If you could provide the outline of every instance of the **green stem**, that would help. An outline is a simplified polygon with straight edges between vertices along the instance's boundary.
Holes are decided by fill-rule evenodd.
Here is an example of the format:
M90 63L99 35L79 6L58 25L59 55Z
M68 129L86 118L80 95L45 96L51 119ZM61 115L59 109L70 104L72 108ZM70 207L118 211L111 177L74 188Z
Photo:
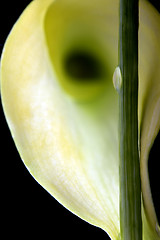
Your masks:
M120 66L122 77L122 86L120 90L119 102L120 112L120 217L121 239L124 240L142 240L142 231L141 208L141 195L140 172L139 160L138 145L138 22L139 24L138 15L138 0L120 0L120 16L119 49Z

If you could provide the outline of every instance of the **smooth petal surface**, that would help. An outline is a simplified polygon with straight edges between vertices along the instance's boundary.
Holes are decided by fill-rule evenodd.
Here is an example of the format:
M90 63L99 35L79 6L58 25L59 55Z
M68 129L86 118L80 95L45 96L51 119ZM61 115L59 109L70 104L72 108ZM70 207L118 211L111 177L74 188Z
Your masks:
M5 45L1 65L1 87L3 106L11 132L22 159L30 172L41 185L61 203L77 215L90 223L102 228L115 240L119 238L119 172L118 139L118 96L112 84L112 75L118 63L118 1L104 0L87 0L83 1L73 0L35 0L28 7L15 25ZM142 153L141 157L142 181L146 216L144 215L144 240L159 239L155 226L156 216L153 206L152 199L148 197L150 193L149 184L143 184L148 178L147 161L150 148L159 129L160 89L159 81L160 75L159 65L160 61L160 48L158 43L160 39L160 17L151 6L142 1L140 7L140 81L139 104L139 121ZM87 68L84 72L77 70L73 71L72 58L84 67L81 60L87 59ZM90 67L99 65L98 69L92 74ZM90 62L91 57L96 60ZM147 219L151 219L149 225Z
M115 22L115 8L119 14L116 5L107 10L109 18L104 10L108 8L108 2L102 1L95 2L87 1L78 4L79 1L62 1L36 0L24 12L12 31L6 44L3 56L1 73L2 77L2 96L8 123L17 147L24 162L27 167L36 180L60 202L66 207L85 220L106 230L113 239L116 239L119 233L118 196L118 105L118 99L117 94L112 84L112 74L117 62L115 54L118 50L118 45L115 49L113 44L107 44L109 50L114 50L114 61L111 61L112 67L110 78L106 80L105 94L91 101L82 102L76 101L71 97L66 94L59 82L57 66L54 66L55 61L57 63L59 59L50 60L50 46L47 45L48 24L53 24L55 28L52 37L53 43L57 52L55 56L62 56L63 52L63 45L66 41L62 35L63 33L63 24L72 23L72 13L78 9L85 10L86 12L83 17L87 18L90 12L89 19L86 24L93 25L96 21L95 17L101 17L101 23L108 22L109 28L109 20ZM104 33L102 27L99 31L102 35L95 40L100 42L103 35L102 43L98 44L97 48L102 45L105 46L108 33L107 28ZM111 36L111 39L108 39L109 43L113 43L117 46L117 38ZM50 11L53 11L53 22L48 23L50 15ZM65 17L69 19L61 23L58 22ZM65 2L69 3L67 12L66 10ZM118 34L118 25L117 25L115 33ZM78 15L80 22L82 15ZM108 55L106 50L103 56ZM99 4L104 7L97 8ZM70 9L73 3L72 12Z
M140 9L140 19L143 23L140 29L140 54L142 50L142 54L140 56L140 79L139 86L140 84L139 103L140 138L141 144L141 154L140 158L141 162L141 171L142 191L145 215L143 215L144 229L147 231L144 231L145 237L144 239L160 239L160 230L158 226L158 222L155 211L151 193L149 177L148 168L148 160L150 151L154 141L159 131L160 127L160 43L160 14L153 8L148 9L148 5L144 5ZM156 190L160 193L159 189Z

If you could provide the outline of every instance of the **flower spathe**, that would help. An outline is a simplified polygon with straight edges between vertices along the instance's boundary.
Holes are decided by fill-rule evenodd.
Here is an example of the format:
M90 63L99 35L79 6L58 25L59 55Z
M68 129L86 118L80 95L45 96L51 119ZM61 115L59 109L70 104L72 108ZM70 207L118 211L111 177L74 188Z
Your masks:
M5 113L12 135L21 157L30 172L40 184L68 209L83 219L105 230L113 240L118 239L120 230L119 223L119 171L118 136L118 95L113 86L112 75L118 63L118 24L119 4L118 0L87 0L83 1L71 0L35 0L25 10L13 28L4 48L1 64L1 86L2 100ZM149 198L148 189L143 183L143 179L148 179L146 166L150 148L160 128L160 82L160 72L159 68L160 62L160 15L147 3L141 0L140 5L139 54L139 130L141 138L141 159L142 185L145 207L145 212L143 216L143 240L160 239L156 227L157 221L151 198Z

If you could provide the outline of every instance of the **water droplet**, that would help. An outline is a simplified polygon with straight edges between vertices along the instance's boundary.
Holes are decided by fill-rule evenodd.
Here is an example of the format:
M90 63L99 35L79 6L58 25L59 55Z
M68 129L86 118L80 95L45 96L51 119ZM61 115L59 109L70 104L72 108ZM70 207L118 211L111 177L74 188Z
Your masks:
M113 82L114 88L115 88L117 92L119 92L122 86L122 76L121 71L119 66L117 67L116 68L113 75Z

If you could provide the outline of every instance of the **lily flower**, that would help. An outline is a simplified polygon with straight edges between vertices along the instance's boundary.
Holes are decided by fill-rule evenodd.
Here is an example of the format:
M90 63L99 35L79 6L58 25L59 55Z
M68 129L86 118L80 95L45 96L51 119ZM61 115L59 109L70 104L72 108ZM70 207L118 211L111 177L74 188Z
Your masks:
M21 157L30 173L51 195L72 212L86 221L105 230L113 240L119 239L120 230L119 203L119 155L118 124L118 95L113 85L112 78L114 71L118 64L119 5L119 0L34 0L24 11L14 26L5 44L1 60L1 91L3 107L11 133ZM160 230L152 198L148 173L148 158L150 150L160 128L160 14L146 1L140 0L139 48L139 102L138 111L141 172L143 205L143 240L160 240Z

